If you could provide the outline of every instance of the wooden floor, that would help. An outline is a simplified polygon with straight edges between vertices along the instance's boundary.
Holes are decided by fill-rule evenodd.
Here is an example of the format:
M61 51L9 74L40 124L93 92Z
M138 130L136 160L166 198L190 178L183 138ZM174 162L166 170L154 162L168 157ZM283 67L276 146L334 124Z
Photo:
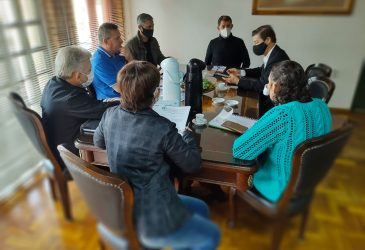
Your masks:
M327 249L331 250L364 249L365 243L365 114L352 114L351 118L355 124L355 130L352 138L328 175L318 188L311 208L305 240L301 241L297 239L299 219L294 217L287 227L281 249L293 250L310 249ZM70 184L72 204L75 220L69 223L63 219L60 204L54 204L49 195L49 188L42 175L37 175L31 184L21 189L10 199L0 205L0 249L38 249L98 249L98 237L95 227L95 220L83 202L78 191L73 183ZM227 228L226 219L228 215L228 207L227 202L210 202L212 220L219 224L222 235L222 239L219 249L233 250L238 249L269 249L271 232L270 225L265 224L265 220L253 211L249 210L243 203L239 202L239 218L237 228L233 229Z

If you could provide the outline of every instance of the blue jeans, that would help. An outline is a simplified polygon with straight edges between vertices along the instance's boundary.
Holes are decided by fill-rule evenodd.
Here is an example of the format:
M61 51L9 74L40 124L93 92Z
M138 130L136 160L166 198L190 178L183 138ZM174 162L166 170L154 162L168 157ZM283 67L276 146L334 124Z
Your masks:
M205 202L189 196L179 195L179 197L185 205L194 215L180 228L176 231L162 237L157 237L149 238L141 236L140 239L143 245L147 247L154 248L171 247L175 249L198 250L213 250L218 246L220 239L220 232L218 226L208 219L209 209Z

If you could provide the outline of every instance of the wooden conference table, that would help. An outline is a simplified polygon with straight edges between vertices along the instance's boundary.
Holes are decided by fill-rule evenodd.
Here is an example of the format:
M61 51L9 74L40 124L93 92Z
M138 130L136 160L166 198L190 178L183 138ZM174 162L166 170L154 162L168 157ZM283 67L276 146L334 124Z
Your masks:
M229 221L233 223L235 215L235 208L234 201L236 190L240 190L244 191L252 185L252 175L256 170L256 166L254 161L244 161L233 158L232 153L232 146L234 141L238 135L234 133L206 126L204 127L197 127L191 126L197 142L201 146L202 168L197 173L185 176L183 180L196 180L202 182L222 185L230 188L229 197L230 216ZM203 111L208 121L215 117L225 105L214 105L211 98L218 96L227 99L233 99L240 102L234 109L234 113L254 118L258 118L259 106L259 94L231 88L225 91L221 91L215 90L203 96ZM100 149L93 145L93 136L80 134L75 143L76 147L80 150L80 154L81 158L90 163L97 165L108 166L107 154L105 150Z

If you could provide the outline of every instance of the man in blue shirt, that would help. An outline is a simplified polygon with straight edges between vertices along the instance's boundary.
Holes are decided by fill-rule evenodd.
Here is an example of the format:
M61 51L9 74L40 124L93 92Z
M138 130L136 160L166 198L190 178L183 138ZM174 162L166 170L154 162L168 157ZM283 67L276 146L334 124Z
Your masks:
M113 89L113 86L116 82L117 74L119 71L126 63L124 56L120 55L121 51L122 43L121 34L118 29L118 26L112 23L103 23L99 28L98 32L99 46L93 55L92 60L92 69L94 73L93 87L94 87L97 100L98 99L114 98L120 96L118 92Z

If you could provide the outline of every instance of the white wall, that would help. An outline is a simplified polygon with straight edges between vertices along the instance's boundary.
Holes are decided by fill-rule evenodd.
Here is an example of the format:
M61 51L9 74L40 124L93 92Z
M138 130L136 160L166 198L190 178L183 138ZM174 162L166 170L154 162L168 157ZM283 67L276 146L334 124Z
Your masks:
M182 63L187 63L190 59L195 57L204 60L206 49L210 40L217 36L216 26L218 17L223 14L230 15L234 22L233 34L244 39L250 54L251 66L260 66L263 60L252 53L251 31L261 25L266 24L271 24L276 32L279 44L288 54L290 58L299 62L304 68L313 63L322 62L331 66L334 70L332 78L336 84L336 89L329 105L333 107L350 109L360 72L360 68L365 57L365 34L363 26L365 22L365 1L355 1L353 14L349 16L279 16L251 15L251 0L231 0L227 1L213 0L125 0L127 38L134 36L137 30L136 19L137 15L143 12L149 13L154 17L155 27L155 36L159 41L162 51L165 55L174 56Z

